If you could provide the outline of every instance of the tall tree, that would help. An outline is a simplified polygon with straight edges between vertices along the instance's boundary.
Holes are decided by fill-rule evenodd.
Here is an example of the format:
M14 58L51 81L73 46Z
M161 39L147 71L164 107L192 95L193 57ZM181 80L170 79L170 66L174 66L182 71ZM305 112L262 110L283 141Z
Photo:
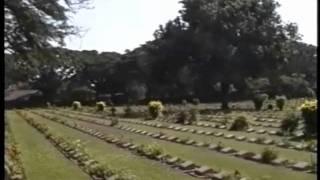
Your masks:
M52 52L53 43L62 46L64 45L64 38L68 35L76 34L79 32L77 28L70 23L69 18L72 13L76 12L79 8L88 7L89 0L64 0L60 1L54 0L4 0L5 18L5 31L4 40L5 52L21 56L24 60L37 58L42 59L55 53ZM32 54L38 56L31 56L31 52L37 52Z
M286 62L290 54L290 50L288 44L292 41L299 40L296 25L291 23L287 24L283 24L276 10L279 4L273 0L182 0L183 8L181 12L182 19L188 24L188 28L193 31L193 36L198 37L203 39L203 34L205 34L205 45L204 49L208 49L206 56L209 61L207 65L211 67L211 76L215 76L215 81L221 81L221 100L223 109L228 109L228 95L230 84L235 84L251 76L255 77L260 75L266 69L271 69L279 66L281 63Z

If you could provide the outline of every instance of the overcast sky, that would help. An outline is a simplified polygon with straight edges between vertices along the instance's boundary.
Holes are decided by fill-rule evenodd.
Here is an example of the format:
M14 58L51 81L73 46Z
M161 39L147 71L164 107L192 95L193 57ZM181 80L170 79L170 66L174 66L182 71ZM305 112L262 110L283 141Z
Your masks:
M96 50L100 52L105 51L114 51L122 53L127 49L132 50L147 41L153 39L153 34L160 24L165 24L168 20L173 19L178 15L178 11L182 8L181 4L177 3L181 0L93 0L93 9L79 11L73 18L73 23L81 27L84 31L81 38L79 37L73 37L67 38L67 48L79 50ZM282 6L278 10L282 18L286 22L294 22L298 24L299 29L299 33L303 35L302 40L304 42L315 45L317 44L317 0L278 0Z

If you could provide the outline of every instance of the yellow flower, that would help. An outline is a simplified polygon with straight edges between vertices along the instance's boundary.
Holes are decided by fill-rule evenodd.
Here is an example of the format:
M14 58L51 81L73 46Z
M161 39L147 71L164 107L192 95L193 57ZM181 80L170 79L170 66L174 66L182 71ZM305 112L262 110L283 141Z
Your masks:
M153 108L158 109L156 110L160 112L163 111L164 107L165 106L163 106L161 101L150 101L148 105L150 107L148 108Z
M299 111L300 110L304 112L315 112L317 109L317 100L312 100L310 101L306 101L299 107Z
M100 101L96 103L97 106L101 106L106 107L106 106L105 102L101 101Z

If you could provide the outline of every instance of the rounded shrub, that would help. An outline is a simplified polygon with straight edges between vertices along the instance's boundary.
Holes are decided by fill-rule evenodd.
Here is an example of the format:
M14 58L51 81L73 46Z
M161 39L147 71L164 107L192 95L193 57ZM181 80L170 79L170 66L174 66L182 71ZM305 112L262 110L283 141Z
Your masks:
M97 111L104 111L104 110L106 106L105 102L101 101L97 102L96 105Z
M195 122L197 122L198 118L198 110L196 109L192 109L188 112L190 113L190 117L189 121L191 124Z
M269 163L274 160L278 157L278 153L275 151L271 149L267 148L265 148L262 153L261 156L262 158L262 162L267 163Z
M287 99L286 96L276 96L276 105L278 108L278 109L282 111L284 107L285 103Z
M110 126L114 126L118 124L119 122L119 120L115 118L113 118L112 117Z
M181 124L186 124L189 118L189 115L187 111L184 110L182 111L177 114L177 119L176 123Z
M290 114L287 114L285 118L281 121L281 129L284 133L285 132L291 133L295 131L298 125L299 117L297 114L293 113L288 113Z
M81 109L82 105L81 107L81 102L77 101L73 101L72 106L73 110L76 110Z
M273 105L272 104L268 104L267 107L268 110L273 110Z
M239 131L241 131L247 129L249 126L247 120L245 116L240 116L236 118L233 122L230 128L230 130Z
M164 153L164 151L160 146L156 144L152 144L148 145L141 144L141 145L137 147L136 152L137 150L137 153L146 155L146 154L152 158L156 158L159 154L160 155Z
M316 135L317 133L317 100L312 100L310 101L306 101L301 105L299 109L301 110L302 116L304 120L305 124L305 134L308 135Z
M162 115L162 113L164 109L164 107L161 101L150 101L148 105L148 109L150 114L154 119Z
M261 110L262 107L264 102L268 99L268 95L264 93L260 94L255 94L253 98L253 102L256 110Z

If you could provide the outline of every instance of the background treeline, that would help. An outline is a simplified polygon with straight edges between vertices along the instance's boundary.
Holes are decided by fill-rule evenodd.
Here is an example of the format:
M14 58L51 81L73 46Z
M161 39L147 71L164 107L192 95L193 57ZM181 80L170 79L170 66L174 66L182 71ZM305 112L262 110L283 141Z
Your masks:
M141 103L153 99L159 99L165 102L179 102L183 99L199 98L201 102L208 102L217 101L222 102L222 107L227 109L229 100L239 100L248 99L258 93L266 93L272 97L276 95L285 95L290 98L297 97L315 96L316 86L316 66L317 62L316 47L299 42L300 38L297 32L297 26L292 23L284 24L276 11L278 4L272 0L265 1L219 0L213 2L209 0L182 0L183 8L175 19L158 28L154 34L154 40L150 41L131 51L127 50L123 55L115 52L79 51L57 48L50 48L51 56L29 52L30 57L36 57L32 60L26 61L20 56L5 54L5 87L9 88L22 82L28 88L40 90L43 94L42 101L64 104L69 104L74 100L88 103L100 100L110 99L116 103Z

